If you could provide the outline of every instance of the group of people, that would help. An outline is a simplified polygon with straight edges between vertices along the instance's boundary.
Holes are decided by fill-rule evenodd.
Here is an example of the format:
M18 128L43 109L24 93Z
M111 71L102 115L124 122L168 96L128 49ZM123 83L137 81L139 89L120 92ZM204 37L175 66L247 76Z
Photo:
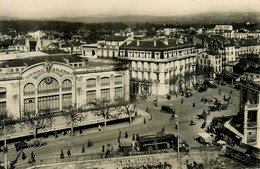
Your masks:
M194 163L189 163L188 159L186 162L186 164L187 168L190 169L204 169L204 168L203 164L199 163L198 163L195 161L192 162Z
M33 150L31 153L31 157L32 158L28 159L28 164L32 164L36 162L34 152L33 154ZM27 158L24 152L22 154L22 159L25 160Z
M113 146L109 144L108 143L106 147L103 145L102 144L101 151L101 158L113 157L115 152Z
M64 157L64 155L63 150L61 150L60 157L62 160ZM68 148L67 153L68 157L71 157L71 152Z

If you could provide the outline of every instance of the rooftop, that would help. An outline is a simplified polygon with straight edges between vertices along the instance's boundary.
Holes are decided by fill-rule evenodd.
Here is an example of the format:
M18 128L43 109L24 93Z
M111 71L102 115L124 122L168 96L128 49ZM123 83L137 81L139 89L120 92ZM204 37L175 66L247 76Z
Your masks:
M82 58L75 55L67 55L63 54L65 55L51 55L35 57L31 57L18 59L13 60L4 62L2 66L0 67L17 67L30 66L40 62L52 61L57 62L66 63L66 59L67 60L71 63L76 62L82 62L83 60Z
M127 36L116 36L112 35L114 36L110 36L104 39L107 41L124 41L129 37Z
M129 44L126 42L120 46L120 49L137 50L167 50L184 48L189 47L195 47L195 46L192 41L187 41L176 39L156 39L152 40L135 40L133 41ZM168 46L167 44L168 42ZM165 40L167 41L164 41Z

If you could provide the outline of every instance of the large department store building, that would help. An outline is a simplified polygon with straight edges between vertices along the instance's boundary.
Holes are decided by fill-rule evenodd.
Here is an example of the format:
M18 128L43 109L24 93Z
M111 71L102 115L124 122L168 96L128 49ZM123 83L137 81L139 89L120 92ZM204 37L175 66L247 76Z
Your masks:
M25 111L32 112L46 108L50 108L53 112L62 110L71 104L74 104L78 106L85 105L89 102L94 100L97 98L105 98L111 100L115 98L123 98L128 100L129 96L129 71L124 64L116 62L107 61L91 62L80 57L72 55L48 55L50 56L45 56L12 60L0 63L0 112L9 111L7 112L18 118L22 118Z

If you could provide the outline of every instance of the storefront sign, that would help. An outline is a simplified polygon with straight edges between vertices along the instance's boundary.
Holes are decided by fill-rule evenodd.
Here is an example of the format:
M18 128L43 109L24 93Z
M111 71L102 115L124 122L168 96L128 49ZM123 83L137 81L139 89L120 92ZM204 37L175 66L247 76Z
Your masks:
M47 70L45 69L40 69L35 71L34 71L30 73L27 75L26 74L26 79L28 79L32 77L39 76L40 74L47 73ZM55 68L53 68L49 71L55 73L56 73L62 76L63 75L71 75L71 72L68 71L63 69Z
M27 79L32 78L36 78L40 75L46 73L55 73L59 75L60 76L66 75L70 75L72 74L71 70L69 70L65 67L63 65L63 67L59 65L55 65L50 63L48 65L48 63L46 64L42 66L43 65L30 69L32 70L29 70L24 73L24 77Z
M140 157L136 158L132 158L126 159L122 159L117 162L118 166L118 169L121 168L139 167L144 166L151 166L153 161L154 160L150 157Z

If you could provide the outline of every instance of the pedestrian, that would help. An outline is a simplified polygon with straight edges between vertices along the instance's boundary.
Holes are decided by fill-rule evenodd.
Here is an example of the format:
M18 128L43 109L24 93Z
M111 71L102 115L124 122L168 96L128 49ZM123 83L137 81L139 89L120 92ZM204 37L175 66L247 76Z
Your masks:
M68 148L68 150L67 153L69 158L71 156L71 152Z
M31 155L31 159L33 159L35 155L34 154L32 150Z
M61 151L60 158L63 159L64 158L64 154L62 149Z
M146 118L144 118L144 124L146 124Z
M135 134L133 134L132 139L133 142L135 139Z
M98 129L100 132L101 130L101 126L99 124Z
M181 104L183 104L184 100L182 98L181 100Z
M111 153L113 154L114 153L114 149L112 145L111 147Z
M195 107L195 104L194 101L192 107Z
M83 144L81 153L85 153L85 148L84 144Z
M118 138L121 138L121 130L119 128L119 134Z
M128 138L128 134L126 130L125 135L126 140Z
M105 148L105 146L103 144L101 150L104 154Z
M94 144L90 141L90 140L89 138L88 141L87 146L90 147Z
M55 131L55 139L58 138L57 131Z
M25 160L26 158L26 156L24 152L22 154L22 159Z

